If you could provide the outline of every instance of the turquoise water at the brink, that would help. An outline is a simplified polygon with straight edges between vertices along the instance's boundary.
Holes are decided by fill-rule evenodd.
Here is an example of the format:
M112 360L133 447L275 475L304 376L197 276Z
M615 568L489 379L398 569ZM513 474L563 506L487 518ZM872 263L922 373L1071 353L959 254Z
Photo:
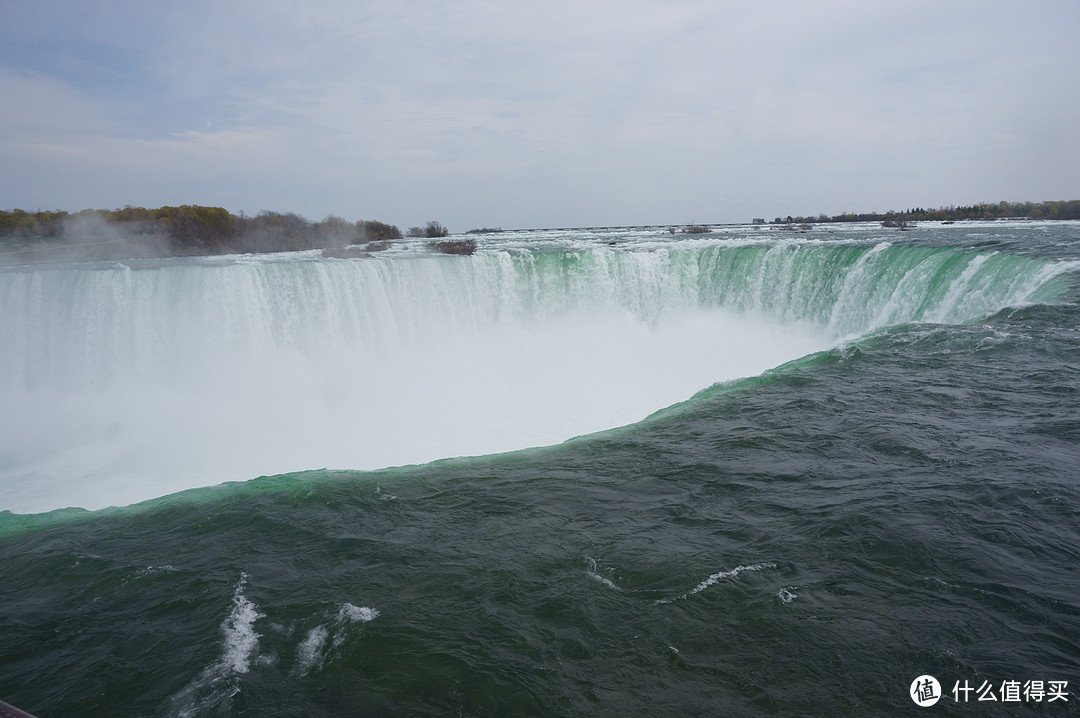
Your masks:
M688 237L654 229L554 230L484 236L472 257L433 255L408 241L368 259L323 259L319 253L0 267L0 699L39 716L442 716L1073 715L1080 699L1080 222L922 224L906 233L868 225L820 225L805 233L737 226ZM909 690L924 674L936 677L942 696L933 707L918 707Z

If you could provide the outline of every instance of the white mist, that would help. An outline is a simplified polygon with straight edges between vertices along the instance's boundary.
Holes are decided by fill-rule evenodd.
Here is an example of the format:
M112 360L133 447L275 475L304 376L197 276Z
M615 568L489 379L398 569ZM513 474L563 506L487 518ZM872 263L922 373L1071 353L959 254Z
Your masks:
M637 421L716 382L753 374L828 345L823 337L757 317L701 308L685 277L666 271L664 256L653 252L612 268L609 257L567 270L536 268L534 258L504 255L385 260L166 262L155 268L63 268L0 274L5 315L0 324L0 399L0 510L40 512L70 505L91 509L131 503L199 486L314 468L370 469L543 445Z

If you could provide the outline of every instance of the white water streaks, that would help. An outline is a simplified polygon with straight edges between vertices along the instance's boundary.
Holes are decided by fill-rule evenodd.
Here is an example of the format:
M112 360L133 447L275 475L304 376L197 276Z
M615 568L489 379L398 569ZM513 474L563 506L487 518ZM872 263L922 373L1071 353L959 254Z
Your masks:
M265 615L242 593L248 577L242 573L233 594L233 607L222 625L223 639L222 654L217 660L208 666L194 679L171 699L169 714L178 718L187 718L212 708L227 709L232 697L240 690L238 676L249 671L251 658L257 648L260 635L254 629L254 622Z
M211 713L228 713L231 699L241 691L240 677L250 672L254 664L265 669L276 662L274 655L258 655L259 640L263 636L255 630L255 623L266 616L244 593L248 575L242 574L234 590L232 608L221 626L223 637L220 656L170 699L168 715L182 718ZM351 625L368 623L380 615L376 608L343 603L328 623L318 625L308 631L296 648L296 657L290 676L297 678L322 667L351 634Z
M292 672L294 676L302 676L313 670L319 670L347 638L350 624L363 624L373 620L379 616L379 610L369 607L359 607L346 602L340 608L333 620L328 624L322 624L310 629L303 640L297 648L295 664Z
M732 569L720 571L709 576L688 592L671 597L653 600L653 604L667 604L686 599L691 596L700 593L710 587L724 580L733 579L745 571L760 571L775 568L775 563L768 562L750 565L739 565ZM597 562L593 558L585 557L586 566L586 575L598 583L610 589L620 592L624 590L616 585L612 580L600 575ZM796 595L783 587L778 595L784 603L789 603Z
M318 626L308 631L304 639L297 648L296 662L294 671L298 675L304 675L312 669L321 667L326 643L328 639L329 632L326 626Z
M701 592L723 580L731 579L746 571L758 571L775 568L776 563L761 563L752 565L741 565L729 570L725 570L712 574L688 592L680 595L655 601L656 604L661 604L672 603L679 600L683 600L691 596Z
M372 621L379 616L379 611L371 607L359 607L350 603L346 603L341 606L337 616L337 622L340 623L347 621L355 623L364 623Z
M575 436L636 422L715 383L756 374L886 324L923 320L960 322L1033 298L1062 268L1033 258L838 242L648 243L632 251L569 239L570 250L490 249L469 257L395 255L363 260L328 260L306 255L204 260L167 260L138 266L58 266L0 270L0 509L29 514L69 506L93 508L128 504L191 488L309 469L372 469L554 444Z
M605 586L614 590L620 590L614 582L598 573L598 567L597 563L594 559L586 557L586 562L589 566L586 570L586 575Z

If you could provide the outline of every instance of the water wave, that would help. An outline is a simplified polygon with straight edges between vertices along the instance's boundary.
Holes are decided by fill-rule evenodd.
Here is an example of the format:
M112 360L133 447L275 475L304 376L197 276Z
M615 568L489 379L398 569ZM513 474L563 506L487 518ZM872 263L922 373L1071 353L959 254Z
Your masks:
M246 574L242 574L234 590L232 609L222 624L223 640L221 656L170 699L169 715L178 718L186 718L213 709L221 708L227 710L232 698L240 691L239 677L249 671L252 657L257 650L260 634L254 630L254 623L265 615L243 594L247 579Z

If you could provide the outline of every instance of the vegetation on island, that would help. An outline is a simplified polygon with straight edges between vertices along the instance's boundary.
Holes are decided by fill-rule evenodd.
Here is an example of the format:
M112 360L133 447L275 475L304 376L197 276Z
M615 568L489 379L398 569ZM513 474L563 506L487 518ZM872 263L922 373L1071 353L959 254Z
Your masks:
M906 230L917 225L915 221L904 216L897 216L884 219L881 223L881 227L886 227L897 228L902 230Z
M449 234L449 230L436 221L429 221L424 228L416 227L409 228L408 237L422 237L431 239L444 237Z
M474 254L478 246L475 240L471 239L465 240L455 240L433 241L428 243L428 247L434 251L447 254L468 255Z

